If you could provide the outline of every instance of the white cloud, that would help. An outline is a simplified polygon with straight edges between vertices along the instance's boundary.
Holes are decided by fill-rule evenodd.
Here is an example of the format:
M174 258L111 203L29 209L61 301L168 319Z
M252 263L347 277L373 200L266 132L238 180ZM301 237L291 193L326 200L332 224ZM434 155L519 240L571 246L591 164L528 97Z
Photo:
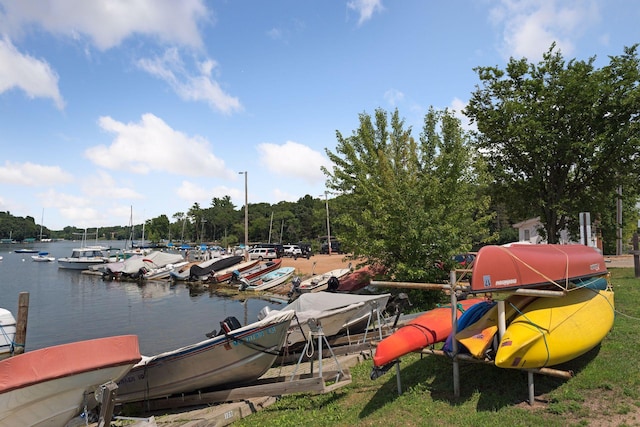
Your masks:
M71 182L73 178L70 174L64 171L59 166L48 166L36 164L30 162L22 163L13 163L6 160L4 166L0 166L0 183L13 184L27 186L46 186L64 183Z
M384 93L384 97L385 99L390 105L395 107L398 103L404 99L404 93L395 89L389 89Z
M222 198L228 195L232 200L244 200L244 192L237 189L231 188L224 186L219 186L212 188L207 188L189 181L182 181L182 182L176 193L179 198L191 203L195 201L201 204L201 207L209 207L211 200L215 197Z
M196 64L199 74L194 74L186 68L177 49L173 48L166 50L162 57L140 59L137 63L138 67L168 83L180 98L187 101L203 101L208 103L213 109L225 114L241 111L243 108L238 98L230 96L223 90L218 82L213 78L212 74L218 68L218 64L214 60L208 59Z
M598 19L599 12L596 1L568 1L564 2L549 0L504 0L491 11L491 19L495 25L503 26L503 42L501 48L505 57L524 57L531 61L539 61L554 41L564 56L572 56L575 50L574 41L587 31L587 27Z
M51 68L47 62L19 52L7 37L0 39L0 93L14 88L18 88L25 92L29 98L51 98L59 110L63 109L65 104L58 87L58 76Z
M229 178L234 173L227 169L224 162L213 154L209 142L205 139L198 136L191 137L173 129L162 120L153 114L148 113L143 115L140 123L121 123L110 117L103 117L99 118L99 124L102 129L116 135L110 146L98 145L85 150L85 156L97 165L110 170L123 170L140 174L146 174L153 171L169 173L179 175L217 177Z
M62 217L69 223L82 228L89 227L94 227L98 224L103 223L98 220L101 216L99 210L94 207L94 202L90 197L78 196L60 192L54 189L50 189L46 192L38 195L41 200L42 204L45 208L53 208L57 209Z
M307 146L288 140L285 144L281 145L266 143L261 144L257 147L262 164L270 171L276 174L298 179L304 180L310 183L315 183L322 180L325 176L319 167L329 165L329 160L321 153L312 149Z
M122 186L110 175L104 171L98 171L96 175L88 177L82 184L82 191L87 194L97 198L112 200L115 199L123 199L127 200L132 199L141 199L145 197L134 189Z
M17 35L22 33L30 24L34 24L49 32L66 36L78 40L82 34L87 36L98 49L105 50L118 45L125 39L135 34L151 36L165 42L197 47L202 46L198 25L202 21L208 21L212 19L203 0L138 0L134 1L120 0L101 1L69 0L0 0L0 10L4 11L3 22L6 32Z
M365 22L372 18L373 14L376 12L380 12L385 9L382 4L382 0L351 0L347 2L348 9L355 10L359 14L358 25L361 25Z
M465 131L476 130L478 129L475 123L471 123L469 118L463 114L463 110L467 107L468 104L458 98L454 98L451 103L449 108L453 111L453 115L460 120L461 126Z

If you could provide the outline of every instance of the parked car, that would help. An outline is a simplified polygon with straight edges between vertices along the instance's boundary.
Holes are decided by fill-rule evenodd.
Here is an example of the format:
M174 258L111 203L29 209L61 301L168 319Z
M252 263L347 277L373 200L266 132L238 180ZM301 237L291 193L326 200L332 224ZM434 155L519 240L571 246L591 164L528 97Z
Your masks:
M340 242L336 241L331 241L331 253L341 253ZM322 244L320 253L324 254L328 254L329 252L329 247L327 243L326 242Z
M302 256L302 251L300 247L296 245L283 245L284 249L283 251L283 255L286 256L296 258L299 256Z
M284 256L294 257L292 258L296 259L299 257L303 257L308 259L311 257L312 253L310 246L288 245L284 245Z
M254 248L271 248L275 249L277 256L277 258L281 258L284 254L284 249L283 245L279 244L261 243L254 245Z
M471 268L474 261L476 257L476 253L463 253L461 254L457 254L451 257L456 269L457 268L463 269L467 268ZM443 270L446 268L445 263L441 261L437 261L435 266Z
M277 254L276 249L272 248L268 248L258 247L259 248L254 248L248 251L249 259L253 260L257 259L261 261L264 260L270 260L274 259L279 258Z
M302 252L302 256L308 259L313 255L312 245L310 243L304 242L299 242L295 244L300 248Z

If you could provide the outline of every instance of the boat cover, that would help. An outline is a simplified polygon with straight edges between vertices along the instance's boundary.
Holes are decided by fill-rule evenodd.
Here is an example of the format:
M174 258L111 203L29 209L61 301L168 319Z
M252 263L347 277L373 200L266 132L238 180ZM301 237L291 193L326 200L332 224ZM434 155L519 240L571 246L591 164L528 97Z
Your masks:
M126 260L121 273L128 274L134 274L139 272L143 267L149 270L165 267L169 264L173 264L184 261L183 255L171 253L156 251L154 251L142 257L133 257Z
M232 266L241 262L244 258L238 255L239 256L230 256L221 258L215 262L205 267L197 265L192 266L190 272L190 277L195 277L209 275L212 271L214 272L222 270Z

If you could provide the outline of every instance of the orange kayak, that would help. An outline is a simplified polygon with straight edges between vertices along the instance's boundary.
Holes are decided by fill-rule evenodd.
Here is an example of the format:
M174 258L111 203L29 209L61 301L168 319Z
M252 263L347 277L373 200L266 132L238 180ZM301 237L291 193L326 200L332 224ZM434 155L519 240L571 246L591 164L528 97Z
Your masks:
M449 305L430 310L409 322L400 328L390 336L382 340L377 346L373 360L375 367L381 367L411 352L418 351L432 344L446 340L452 330L452 307ZM475 298L458 301L458 316L473 305L480 302L487 301L483 298Z

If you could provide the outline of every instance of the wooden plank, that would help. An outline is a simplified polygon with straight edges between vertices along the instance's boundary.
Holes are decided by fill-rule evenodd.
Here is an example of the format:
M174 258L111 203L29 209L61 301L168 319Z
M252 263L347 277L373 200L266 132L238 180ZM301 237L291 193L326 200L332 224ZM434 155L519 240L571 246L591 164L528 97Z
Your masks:
M128 407L137 408L141 410L149 411L219 403L266 396L278 396L297 393L323 394L351 383L351 374L345 369L339 380L327 387L326 381L336 379L338 371L328 371L323 373L323 377L309 377L310 374L300 375L299 379L288 381L289 377L278 377L266 380L259 380L253 385L224 390L151 400L126 404Z
M414 289L429 290L447 290L451 288L450 284L425 283L405 282L381 281L371 281L369 286L376 286L394 288Z

